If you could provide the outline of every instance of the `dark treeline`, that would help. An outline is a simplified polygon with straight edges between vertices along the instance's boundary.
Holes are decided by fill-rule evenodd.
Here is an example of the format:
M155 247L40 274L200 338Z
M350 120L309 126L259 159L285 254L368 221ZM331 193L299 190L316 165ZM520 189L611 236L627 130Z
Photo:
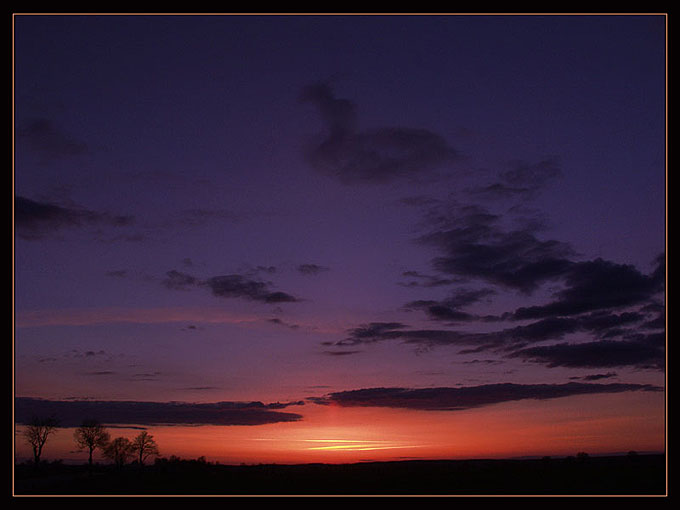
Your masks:
M75 429L73 438L77 449L88 453L88 466L91 471L93 464L93 455L96 450L100 450L104 456L112 462L120 469L128 462L134 459L142 467L146 460L159 454L158 447L153 436L143 429L132 441L126 437L117 437L113 439L103 424L94 419L84 419L80 426ZM60 421L53 416L48 417L34 417L26 424L21 434L27 444L31 447L33 454L33 467L37 472L46 465L41 462L41 455L49 438L59 429Z
M662 495L666 493L666 463L664 454L636 454L632 452L627 455L599 457L582 454L568 457L521 460L402 461L347 464L255 465L224 465L208 462L204 459L156 458L154 463L144 466L134 461L120 468L113 465L65 465L59 462L45 463L40 470L34 470L30 463L17 465L15 471L15 494L108 495L339 495L639 495Z

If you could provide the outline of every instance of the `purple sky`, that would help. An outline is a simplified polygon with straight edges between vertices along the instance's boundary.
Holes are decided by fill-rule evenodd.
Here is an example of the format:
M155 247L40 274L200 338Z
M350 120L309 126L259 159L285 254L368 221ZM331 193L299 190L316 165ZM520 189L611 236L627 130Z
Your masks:
M546 385L610 383L664 386L665 241L665 16L16 16L14 20L15 76L15 395L34 398L203 402L328 400L353 390L367 390L377 406L389 406L373 388L455 388L499 384Z

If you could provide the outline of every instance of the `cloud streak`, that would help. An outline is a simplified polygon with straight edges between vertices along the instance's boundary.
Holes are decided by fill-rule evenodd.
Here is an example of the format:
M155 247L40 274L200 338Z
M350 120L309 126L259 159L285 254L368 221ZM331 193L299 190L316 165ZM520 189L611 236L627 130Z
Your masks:
M634 328L626 328L622 326L638 324L646 318L643 314L629 312L620 314L594 313L577 317L549 317L524 325L511 327L489 332L474 332L445 329L411 329L408 325L398 322L373 322L348 330L348 336L332 345L344 347L388 341L397 341L423 348L442 346L466 347L458 353L467 354L489 351L508 358L522 358L530 361L544 363L550 367L564 366L577 367L597 367L630 366L659 369L663 368L665 353L665 333L638 334ZM561 340L574 333L585 333L594 337L595 341L535 346L535 344Z
M624 384L620 383L602 384L592 384L571 382L563 384L521 384L505 383L456 388L444 387L419 389L399 388L371 388L338 392L332 393L324 397L309 399L315 403L323 405L337 405L343 407L383 407L435 411L458 411L518 400L543 400L590 394L605 394L638 391L661 392L661 387L647 384Z
M498 181L484 186L480 186L472 189L471 193L480 198L493 200L510 199L518 199L524 201L531 199L550 182L563 175L556 157L551 157L532 164L526 162L518 161L511 163L511 168L499 174Z
M20 424L27 424L33 416L53 416L58 419L62 427L78 427L83 419L95 419L106 425L140 425L144 426L159 425L260 425L283 422L292 422L301 420L302 416L295 413L283 412L279 410L294 405L302 405L302 402L264 404L260 402L227 402L205 403L155 402L125 401L62 400L46 400L23 397L17 397L15 401L15 421Z

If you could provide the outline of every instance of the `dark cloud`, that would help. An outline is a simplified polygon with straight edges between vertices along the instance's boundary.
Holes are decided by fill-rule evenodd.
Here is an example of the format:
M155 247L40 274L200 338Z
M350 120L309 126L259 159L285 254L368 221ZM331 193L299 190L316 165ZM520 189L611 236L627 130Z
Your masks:
M360 131L358 127L355 104L349 100L337 98L329 85L323 82L306 87L302 94L302 100L311 102L318 110L324 122L326 129L325 135L308 148L307 157L312 166L319 172L335 177L345 184L370 183L383 183L406 177L413 177L428 173L444 164L457 158L458 154L441 136L425 129L398 127L389 127Z
M509 357L522 358L528 361L545 364L549 367L593 368L631 366L639 368L663 369L665 361L665 350L663 345L659 345L658 337L644 337L634 340L603 340L579 343L561 343L552 345L528 347L520 349L508 354Z
M550 316L570 316L596 310L619 308L645 303L663 290L665 271L658 268L650 275L641 274L634 266L619 264L598 258L593 261L573 263L563 276L566 288L556 293L557 300L544 305L520 308L514 312L514 319L533 319Z
M609 384L591 384L571 382L563 384L519 384L505 383L456 388L444 387L419 389L397 388L370 388L332 393L324 397L309 399L317 404L328 405L337 405L345 407L384 407L439 411L457 411L512 401L529 399L542 400L566 397L578 395L616 393L632 391L662 391L661 387L650 385L613 383Z
M45 237L56 230L67 228L79 228L87 226L113 226L118 227L131 225L135 219L131 216L116 216L83 208L67 207L45 202L39 202L20 196L16 196L14 202L14 218L16 231L22 239L37 239Z
M391 332L389 338L399 338L408 342L420 342L424 345L452 344L472 346L463 353L478 352L488 349L511 349L528 348L523 353L535 360L545 359L550 365L567 361L548 361L549 347L537 347L533 351L529 343L560 339L566 334L584 332L597 339L610 341L616 337L628 338L637 329L663 329L665 325L665 310L656 300L665 287L665 254L657 256L653 270L645 275L632 265L621 264L599 258L591 261L578 261L569 245L553 240L541 240L536 235L537 227L528 224L521 228L509 228L503 218L479 206L462 206L454 204L449 209L433 208L425 215L435 230L419 238L420 242L437 248L440 253L432 262L435 269L443 275L482 281L493 286L530 294L548 281L559 288L545 304L523 307L499 316L476 316L461 309L463 304L455 296L442 300L421 300L408 303L406 309L422 309L432 319L451 322L496 321L536 321L528 325L484 334L452 332L419 332L411 331ZM538 173L546 179L557 171L548 164L539 167L519 167L505 176L507 181L519 184L529 181ZM612 349L616 360L624 359L619 351L629 346L605 343L600 346L605 353ZM567 348L578 357L585 348ZM630 346L645 351L645 347L636 344ZM602 358L596 366L608 366ZM589 363L574 359L570 363ZM350 336L350 342L359 340ZM648 353L653 359L657 353ZM622 362L632 364L633 359Z
M107 355L106 351L102 350L97 351L87 350L83 355L83 356L88 357L105 356Z
M322 272L329 271L329 267L322 266L315 264L302 264L297 266L297 270L301 273L305 275L314 275L318 274Z
M55 159L67 158L84 154L88 151L87 145L67 135L49 119L40 118L31 120L26 126L18 130L17 133L19 140L24 140L32 150L43 158L44 162L48 162Z
M198 279L192 275L174 270L166 272L166 278L162 282L163 285L170 289L179 290L186 290L197 285L198 283Z
M117 373L113 371L103 370L105 371L96 371L86 372L85 375L92 376L103 376L114 375Z
M276 411L283 407L302 404L298 402L285 404L264 404L260 402L233 402L199 403L163 402L68 400L47 400L19 397L15 401L15 421L20 424L25 424L34 416L53 416L59 419L62 427L74 427L80 425L84 417L95 419L107 425L177 425L181 424L194 425L261 425L270 423L298 421L303 418L300 414Z
M418 300L407 303L404 307L406 310L421 309L425 311L432 319L450 322L465 322L479 319L475 315L461 311L442 302L431 300Z
M162 373L158 371L150 372L138 373L132 374L131 379L138 381L154 381L158 380Z
M441 301L427 300L420 300L411 302L406 304L404 308L411 309L423 309L432 319L453 322L462 322L474 320L482 320L479 316L462 311L461 308L477 303L496 293L493 289L459 289L453 293L446 299Z
M268 303L298 302L300 300L285 292L271 290L268 282L259 281L246 276L237 274L217 276L202 280L192 275L176 270L172 270L166 273L166 277L161 283L168 288L176 290L185 290L195 287L208 287L214 296L226 298L241 298Z
M83 351L85 352L75 349L67 352L61 355L66 358L87 359L91 359L95 357L111 357L111 354L104 350L92 351L94 350Z
M358 354L364 351L356 350L352 350L350 351L323 351L324 356L325 355L332 356L345 356L357 354Z
M603 336L614 330L618 330L620 326L638 323L642 321L647 316L639 312L624 312L619 314L599 311L578 317L583 329L591 332L599 336Z
M409 326L398 322L374 322L369 324L360 326L352 329L348 331L349 336L345 341L337 343L341 345L345 343L355 344L366 343L371 343L377 341L401 338L403 334L402 329Z
M472 192L483 197L487 197L495 199L500 199L522 197L532 192L530 188L522 188L512 187L502 183L495 183L479 188L475 188Z
M654 301L653 301L639 309L643 312L651 314L651 317L648 321L641 325L641 328L646 329L665 329L666 325L666 312L665 305Z
M616 372L607 372L609 373L601 374L593 374L580 377L581 376L570 377L570 379L579 379L587 381L592 381L615 377L618 375Z
M483 333L442 329L411 329L403 323L376 322L349 329L347 337L333 344L337 346L352 346L387 341L398 341L427 349L438 346L451 346L466 347L458 353L467 354L491 351L506 357L518 357L546 364L550 367L561 366L586 367L605 367L627 365L639 367L662 368L664 359L665 333L638 334L633 330L618 328L622 324L637 324L644 316L638 313L627 312L621 314L595 313L578 317L548 317L528 324ZM567 343L543 346L536 346L532 344L558 340L575 333L585 333L605 339L596 341L573 344ZM615 341L607 339L614 336L623 336L622 340Z
M281 409L286 408L292 406L300 406L305 405L305 401L299 400L301 401L295 401L280 403L282 402L278 402L267 404L266 407L268 409Z
M461 331L438 329L425 329L413 330L401 323L372 323L348 330L349 336L335 345L355 345L390 340L398 340L408 343L430 346L441 345L476 346L475 352L491 349L505 348L528 343L559 339L566 335L580 330L580 323L575 319L551 318L535 322L525 326L518 326L491 332L475 333Z
M235 274L235 275L218 276L210 278L202 283L212 290L213 295L220 297L236 297L269 303L297 302L299 300L288 293L277 291L271 291L268 284L264 282L249 279L243 276Z
M503 228L500 216L493 214L478 206L458 206L455 211L440 215L430 215L430 221L438 225L439 229L422 236L418 239L420 243L437 248L442 255L433 259L432 263L434 268L441 273L472 279L479 279L495 285L531 294L542 283L562 277L571 269L573 263L569 258L575 254L569 245L555 240L539 240L531 228L508 230Z

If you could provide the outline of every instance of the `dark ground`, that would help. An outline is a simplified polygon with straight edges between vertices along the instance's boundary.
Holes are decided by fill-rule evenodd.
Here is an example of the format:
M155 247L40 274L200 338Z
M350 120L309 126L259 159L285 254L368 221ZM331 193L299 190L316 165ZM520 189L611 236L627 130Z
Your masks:
M95 466L90 474L86 466L70 466L57 463L45 463L37 471L33 465L25 464L15 466L14 495L551 495L666 495L666 464L664 455L640 455L631 456L550 458L527 460L408 461L334 465L328 464L231 466L207 463L201 460L159 459L153 464L140 469L136 464L117 469L112 466Z

